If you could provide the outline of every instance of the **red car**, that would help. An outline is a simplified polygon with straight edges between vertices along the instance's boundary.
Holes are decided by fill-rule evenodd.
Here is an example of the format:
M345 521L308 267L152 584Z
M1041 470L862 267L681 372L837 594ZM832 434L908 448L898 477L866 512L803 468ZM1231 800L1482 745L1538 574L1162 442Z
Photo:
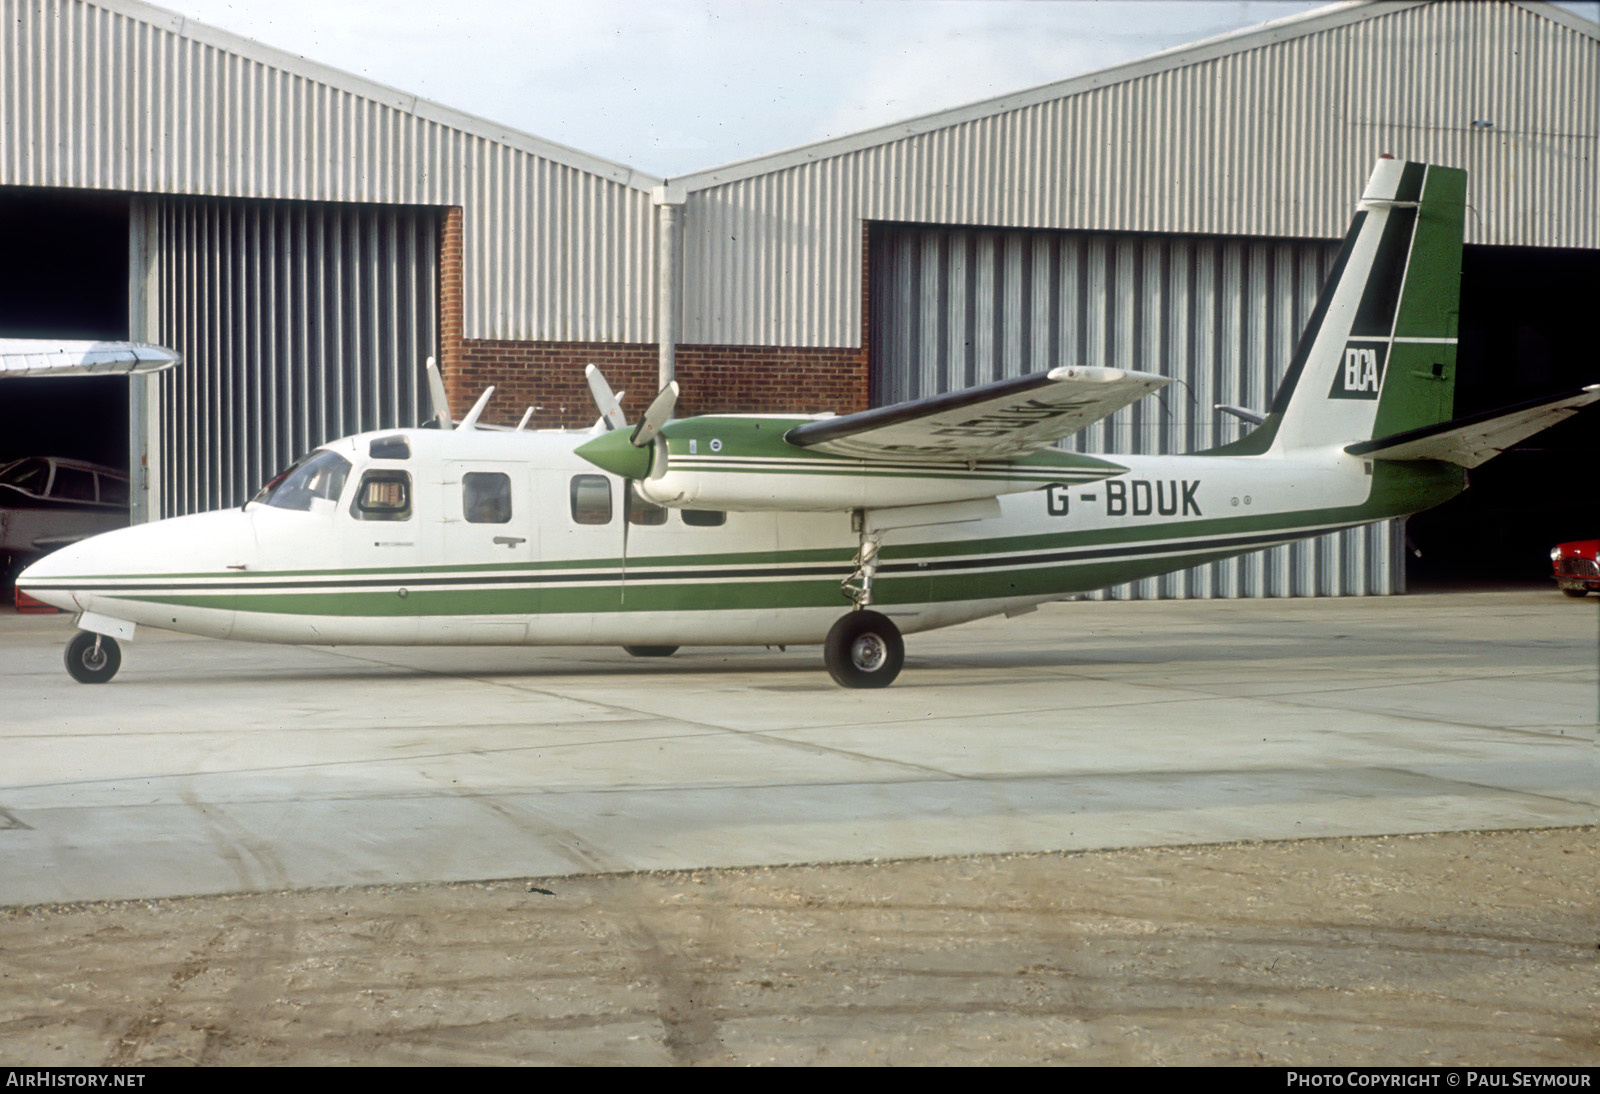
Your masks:
M1600 592L1600 562L1596 559L1600 550L1600 540L1566 542L1553 548L1550 553L1557 585L1567 596L1582 597L1591 590Z

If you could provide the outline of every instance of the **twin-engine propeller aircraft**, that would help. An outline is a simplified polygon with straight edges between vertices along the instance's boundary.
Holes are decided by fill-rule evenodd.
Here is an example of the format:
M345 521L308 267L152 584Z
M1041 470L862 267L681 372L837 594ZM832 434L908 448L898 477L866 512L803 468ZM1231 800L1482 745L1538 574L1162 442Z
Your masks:
M1600 385L1488 415L1452 420L1465 172L1384 158L1377 165L1269 414L1242 440L1188 456L1086 456L1047 447L1168 383L1160 375L1075 366L842 417L713 415L672 420L677 385L668 385L631 429L605 382L589 369L602 418L589 433L476 429L489 391L455 428L392 430L340 439L305 455L241 509L165 520L89 539L47 557L18 579L31 596L82 614L65 658L80 682L108 681L121 661L117 643L144 626L246 640L320 644L616 644L639 656L668 655L681 645L823 643L828 671L844 687L885 687L903 666L902 635L1029 608L1049 600L1416 511L1444 502L1466 486L1466 470L1600 397Z

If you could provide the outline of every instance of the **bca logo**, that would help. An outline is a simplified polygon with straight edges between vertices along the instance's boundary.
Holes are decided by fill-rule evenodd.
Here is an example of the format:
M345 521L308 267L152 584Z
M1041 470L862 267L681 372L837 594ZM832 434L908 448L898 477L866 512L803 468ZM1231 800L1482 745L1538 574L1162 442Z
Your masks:
M1377 399L1381 388L1386 347L1381 346L1346 346L1342 366L1336 373L1330 393L1330 398L1361 399Z

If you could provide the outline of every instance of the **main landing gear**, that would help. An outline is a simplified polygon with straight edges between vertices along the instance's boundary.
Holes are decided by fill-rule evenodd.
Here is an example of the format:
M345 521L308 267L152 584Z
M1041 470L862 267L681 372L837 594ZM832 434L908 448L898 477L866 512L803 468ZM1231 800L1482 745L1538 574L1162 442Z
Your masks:
M858 515L862 530L858 553L854 560L856 568L842 583L842 592L853 601L854 610L836 621L826 637L824 647L825 663L833 681L846 688L883 688L892 683L903 667L904 643L897 626L883 614L866 609L872 602L874 581L880 542L878 537L866 531L863 519Z
M904 643L896 625L886 617L871 610L856 610L840 618L829 631L824 645L825 663L835 683L848 688L883 688L892 683L902 669L904 658Z
M70 675L80 683L94 684L108 682L119 670L121 660L120 649L115 639L108 636L87 632L79 632L68 642L64 656L65 666Z

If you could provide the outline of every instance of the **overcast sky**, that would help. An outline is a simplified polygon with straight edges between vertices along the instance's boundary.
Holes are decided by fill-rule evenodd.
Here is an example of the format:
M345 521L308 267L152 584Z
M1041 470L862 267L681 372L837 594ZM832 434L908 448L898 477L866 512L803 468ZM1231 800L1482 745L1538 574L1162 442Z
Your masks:
M678 175L1043 84L1321 6L1287 0L674 0L165 0L165 6L212 25L550 140L659 175ZM1563 5L1595 19L1600 3Z

